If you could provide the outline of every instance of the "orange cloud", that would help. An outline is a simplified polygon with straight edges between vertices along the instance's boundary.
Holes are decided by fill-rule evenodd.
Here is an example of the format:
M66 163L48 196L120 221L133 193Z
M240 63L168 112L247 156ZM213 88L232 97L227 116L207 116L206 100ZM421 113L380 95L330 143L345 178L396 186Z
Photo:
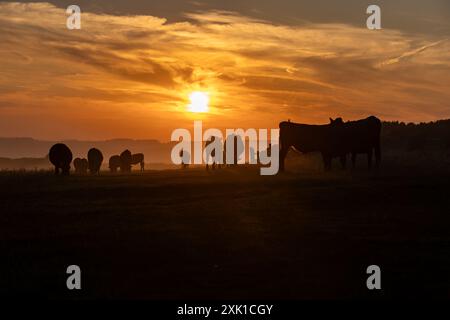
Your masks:
M230 12L216 11L185 13L186 21L169 24L164 18L149 16L117 16L82 13L82 30L67 30L65 26L66 15L64 10L47 3L0 3L0 60L0 136L32 136L38 138L110 138L119 137L168 139L173 128L190 126L194 117L187 113L188 93L201 89L211 93L211 113L202 116L207 125L218 127L276 127L279 121L289 118L296 121L321 123L330 117L358 118L373 114L388 120L425 121L449 116L450 42L427 35L405 34L397 30L372 31L345 24L303 24L299 26L278 25Z

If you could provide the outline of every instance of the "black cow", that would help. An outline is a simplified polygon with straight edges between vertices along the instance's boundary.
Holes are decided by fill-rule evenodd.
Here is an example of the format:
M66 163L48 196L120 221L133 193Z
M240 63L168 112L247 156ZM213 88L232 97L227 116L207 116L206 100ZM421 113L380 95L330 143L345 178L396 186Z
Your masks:
M209 140L207 140L205 144L206 156L206 169L208 172L209 168L209 164L212 160L212 170L216 170L216 164L218 169L222 168L221 160L216 157L216 148L215 150L216 143L220 144L222 150L222 143L221 138L215 136L211 136ZM211 145L211 147L207 147Z
M118 172L117 171L117 169L121 167L121 159L119 155L114 155L110 157L109 162L109 168L112 173Z
M382 125L381 120L373 116L361 120L344 122L340 119L335 119L337 120L330 119L330 124L340 131L340 139L342 139L339 147L344 149L345 153L352 153L352 166L355 167L357 154L361 154L362 153L367 154L368 160L368 168L371 169L373 152L375 154L376 166L378 169L381 159L381 150L380 141L381 127Z
M226 165L224 166L228 167L233 166L237 166L239 161L244 153L245 143L242 138L242 137L233 133L229 135L228 135L224 142L223 149L223 161ZM232 145L233 149L233 159L228 159L227 156L227 147ZM233 163L228 163L231 161Z
M77 174L86 174L88 169L88 160L84 158L83 159L79 158L76 158L73 162L74 167Z
M49 159L51 163L55 166L55 174L58 176L61 168L62 175L70 175L70 165L73 156L71 151L65 144L59 143L54 145L53 145L49 151Z
M100 150L96 149L97 148L93 148L88 151L88 162L89 170L92 175L99 174L100 172L101 165L103 161L103 155Z
M346 153L342 144L343 126L336 123L324 125L316 125L300 124L289 122L281 122L279 126L280 130L280 153L279 157L280 161L280 171L284 171L284 161L287 154L291 147L293 147L302 153L319 152L322 154L325 170L330 170L332 158L339 157L343 168L346 166Z
M144 154L140 153L136 154L132 154L132 159L131 164L133 165L140 164L140 169L143 173L145 169Z
M120 155L121 162L121 166L120 168L122 173L129 173L131 172L132 160L132 153L128 150L124 150Z

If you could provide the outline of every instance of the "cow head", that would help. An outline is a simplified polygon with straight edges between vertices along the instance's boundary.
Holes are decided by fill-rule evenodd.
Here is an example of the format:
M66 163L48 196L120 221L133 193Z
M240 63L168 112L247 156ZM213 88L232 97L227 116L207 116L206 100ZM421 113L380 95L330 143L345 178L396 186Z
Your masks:
M330 120L330 124L333 125L339 125L344 123L342 118L340 117L335 119L329 118Z

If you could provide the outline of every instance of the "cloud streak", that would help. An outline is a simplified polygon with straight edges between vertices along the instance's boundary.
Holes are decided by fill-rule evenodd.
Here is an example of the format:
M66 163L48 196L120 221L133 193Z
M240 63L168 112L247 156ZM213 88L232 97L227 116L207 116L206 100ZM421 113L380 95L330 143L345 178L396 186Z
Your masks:
M449 113L450 42L427 35L413 35L389 29L376 32L346 24L326 23L304 23L300 26L277 24L227 11L185 12L185 21L170 23L163 17L145 16L128 16L82 13L82 29L70 31L65 28L66 15L64 10L47 3L0 3L0 57L2 66L0 73L0 122L12 121L18 126L16 130L0 131L0 135L30 135L40 138L112 138L116 136L167 140L173 128L190 125L192 117L186 113L187 97L190 91L203 90L211 93L212 113L203 117L210 126L276 127L278 121L289 118L297 121L321 123L333 115L352 119L373 114L389 120L423 121L446 117ZM53 132L48 127L44 137L38 120L34 126L23 128L21 121L33 114L39 119L37 109L45 115L45 126L54 121L72 121L73 125L63 132ZM108 122L112 120L115 127L110 129L79 131L94 121Z

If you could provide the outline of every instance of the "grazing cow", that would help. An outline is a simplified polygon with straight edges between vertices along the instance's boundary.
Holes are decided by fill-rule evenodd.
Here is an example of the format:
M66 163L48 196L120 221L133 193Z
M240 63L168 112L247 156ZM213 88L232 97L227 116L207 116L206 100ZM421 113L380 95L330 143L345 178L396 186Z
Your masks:
M73 156L71 150L64 144L59 143L52 146L49 152L49 159L51 163L55 166L55 174L59 176L59 171L61 168L62 175L70 175L70 165Z
M354 169L355 167L357 154L361 154L362 153L367 154L368 160L368 168L371 169L373 152L375 153L376 166L378 169L381 159L381 150L380 141L381 127L382 125L381 120L373 116L371 116L365 119L354 121L343 122L341 118L336 120L330 119L331 125L340 128L340 132L342 133L342 139L343 143L340 145L346 153L352 153L352 165Z
M121 167L120 165L121 171L121 172L125 173L129 173L131 172L132 156L131 152L128 150L126 150L122 152L120 156L121 162Z
M89 150L88 155L88 162L89 170L92 175L97 174L101 173L100 172L101 165L103 161L103 156L100 150L96 149L97 148L93 148Z
M280 130L280 153L279 157L280 161L280 171L284 171L284 161L287 154L291 147L293 147L300 152L305 153L316 152L320 152L322 155L325 170L331 170L331 161L333 157L339 157L343 168L345 168L346 162L346 154L341 146L342 142L342 127L336 124L320 125L314 125L300 124L289 122L281 122L279 126Z
M109 160L109 168L112 173L113 173L117 172L118 168L122 167L121 166L121 159L119 155L113 155L115 156L111 156Z
M145 169L144 154L140 153L137 154L133 154L132 156L132 159L131 164L133 165L140 164L140 169L142 173Z
M76 158L73 162L76 174L86 174L88 169L88 160L86 159Z

